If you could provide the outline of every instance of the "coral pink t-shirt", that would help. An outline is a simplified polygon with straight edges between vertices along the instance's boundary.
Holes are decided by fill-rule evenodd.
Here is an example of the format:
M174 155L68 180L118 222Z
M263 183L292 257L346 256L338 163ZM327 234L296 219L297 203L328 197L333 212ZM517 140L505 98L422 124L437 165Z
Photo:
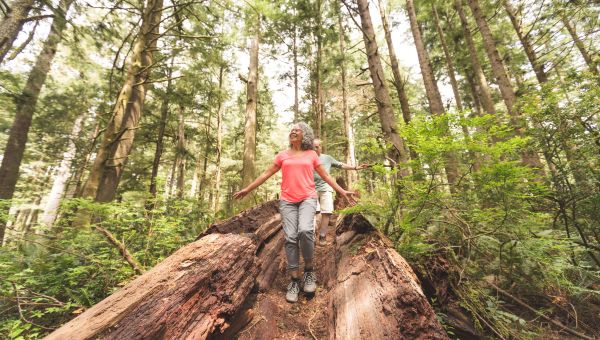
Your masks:
M292 155L289 150L279 152L274 160L274 164L280 167L282 172L281 195L281 199L291 203L296 203L311 197L317 197L314 180L313 172L321 163L317 154L314 150L307 150L297 155Z

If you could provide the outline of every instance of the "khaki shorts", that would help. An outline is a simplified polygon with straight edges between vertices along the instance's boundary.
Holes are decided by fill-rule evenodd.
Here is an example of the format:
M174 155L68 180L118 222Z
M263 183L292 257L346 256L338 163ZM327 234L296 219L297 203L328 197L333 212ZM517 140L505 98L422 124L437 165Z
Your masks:
M318 191L317 209L317 213L323 213L330 214L332 213L334 209L333 198L333 193L328 191L320 191L319 193Z

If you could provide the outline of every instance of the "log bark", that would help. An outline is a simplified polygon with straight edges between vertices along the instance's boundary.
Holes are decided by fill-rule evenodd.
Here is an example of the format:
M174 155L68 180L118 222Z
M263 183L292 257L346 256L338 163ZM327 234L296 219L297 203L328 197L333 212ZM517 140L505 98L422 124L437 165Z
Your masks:
M153 339L157 338L174 339L205 339L214 334L219 334L229 327L226 319L236 313L253 287L258 268L253 255L257 248L250 239L243 236L230 234L226 235L213 234L205 237L180 249L157 266L49 335L46 340L87 339Z
M278 320L285 319L290 310L279 305L283 296L279 286L283 280L284 241L277 201L272 201L243 212L226 221L212 225L194 242L182 248L151 270L51 334L47 339L88 339L92 338L131 339L154 338L213 339L271 339L291 334L279 328ZM320 280L323 290L317 299L324 299L329 312L323 313L318 322L320 328L328 331L329 339L376 338L447 339L412 270L381 234L360 214L344 217L338 227L335 247L327 251L320 266ZM302 323L283 327L304 327ZM307 323L311 335L310 320L300 320Z
M8 14L0 23L0 64L2 62L11 48L19 33L22 29L24 23L27 18L29 12L32 8L36 0L16 0L10 3Z
M437 320L434 310L429 304L420 286L418 279L408 264L393 248L390 242L384 237L361 215L352 214L341 219L336 229L336 268L338 268L335 285L332 296L333 302L333 333L334 339L448 339L446 333Z

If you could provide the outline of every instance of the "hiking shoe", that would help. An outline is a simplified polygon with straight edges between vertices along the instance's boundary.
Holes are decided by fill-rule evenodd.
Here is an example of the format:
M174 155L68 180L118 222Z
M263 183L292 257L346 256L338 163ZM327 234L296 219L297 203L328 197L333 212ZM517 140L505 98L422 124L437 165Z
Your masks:
M298 301L298 295L300 291L300 286L298 281L294 280L292 280L287 287L286 300L291 303L294 303Z
M317 287L316 283L317 279L315 274L314 271L309 271L304 273L303 281L304 281L303 291L306 293L311 294L315 292Z
M326 246L327 244L326 236L321 236L320 234L318 242L319 246Z

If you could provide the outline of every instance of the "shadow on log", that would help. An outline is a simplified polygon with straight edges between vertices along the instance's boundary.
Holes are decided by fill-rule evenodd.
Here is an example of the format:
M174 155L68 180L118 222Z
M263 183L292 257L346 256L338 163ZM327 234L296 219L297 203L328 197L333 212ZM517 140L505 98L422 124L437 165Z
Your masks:
M423 294L418 280L410 267L385 238L362 215L349 215L341 218L337 226L334 244L319 248L321 258L317 264L320 288L314 300L294 305L286 304L283 295L283 287L287 279L285 271L284 237L276 201L272 201L245 211L223 222L212 225L194 242L180 249L151 270L49 335L47 339L87 339L96 338L119 339L207 339L222 338L258 339L287 337L293 327L294 334L333 339L447 339L447 335L437 320L436 315ZM299 308L321 310L322 318L317 323L320 328L315 336L311 327L311 319L299 317L285 318L289 313Z

